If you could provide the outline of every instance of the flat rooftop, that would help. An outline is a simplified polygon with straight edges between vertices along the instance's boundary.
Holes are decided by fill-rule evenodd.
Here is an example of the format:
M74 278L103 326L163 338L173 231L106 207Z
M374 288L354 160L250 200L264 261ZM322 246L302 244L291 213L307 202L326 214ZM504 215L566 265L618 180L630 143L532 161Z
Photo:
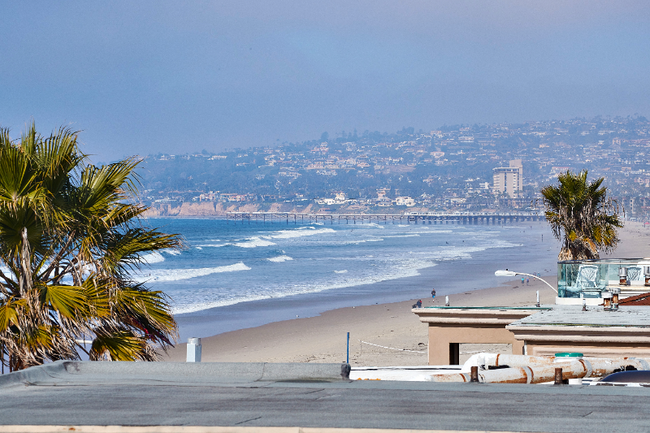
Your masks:
M560 386L382 381L350 381L342 378L340 364L197 363L58 362L0 377L0 432L17 431L15 426L47 425L68 426L219 426L238 428L251 427L250 431L264 431L266 427L283 427L292 432L298 428L359 428L386 429L557 432L645 432L648 428L647 415L650 411L649 389L640 387Z
M605 327L629 327L650 328L650 309L646 306L625 306L621 307L616 311L606 311L601 307L596 307L590 306L587 311L582 311L580 306L556 306L555 308L543 310L512 323L513 326L582 326Z

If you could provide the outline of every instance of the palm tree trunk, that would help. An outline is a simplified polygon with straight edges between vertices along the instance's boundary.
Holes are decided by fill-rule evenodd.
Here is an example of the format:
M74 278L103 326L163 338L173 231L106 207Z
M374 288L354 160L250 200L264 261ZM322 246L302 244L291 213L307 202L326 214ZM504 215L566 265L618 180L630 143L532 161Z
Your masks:
M21 235L22 235L21 267L20 290L22 296L31 291L33 284L32 280L31 259L31 250L28 238L27 228L23 227Z

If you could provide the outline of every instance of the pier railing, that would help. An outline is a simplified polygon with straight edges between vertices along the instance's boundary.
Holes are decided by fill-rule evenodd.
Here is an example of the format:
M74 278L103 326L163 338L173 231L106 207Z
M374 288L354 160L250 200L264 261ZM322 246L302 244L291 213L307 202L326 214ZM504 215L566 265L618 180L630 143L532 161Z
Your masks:
M387 223L430 224L482 224L486 225L533 221L541 221L546 218L542 213L532 212L510 213L464 212L450 213L435 212L419 213L415 212L399 214L353 214L319 213L269 212L247 212L233 211L226 214L228 220L253 222L282 221L298 223L323 222L332 224L336 222L340 224L361 224L369 222Z

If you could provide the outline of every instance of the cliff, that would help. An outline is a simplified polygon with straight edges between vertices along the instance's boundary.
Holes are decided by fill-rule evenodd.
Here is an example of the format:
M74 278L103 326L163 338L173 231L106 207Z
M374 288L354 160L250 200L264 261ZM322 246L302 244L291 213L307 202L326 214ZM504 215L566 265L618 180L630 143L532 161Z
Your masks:
M292 203L266 203L202 202L185 202L179 205L175 205L167 203L156 203L145 213L145 217L225 217L228 212L284 212L309 214L320 213L347 213L351 214L386 213L399 214L405 212L425 212L429 210L425 208L412 208L394 207L370 208L364 205L328 206L321 207L313 203L303 206Z

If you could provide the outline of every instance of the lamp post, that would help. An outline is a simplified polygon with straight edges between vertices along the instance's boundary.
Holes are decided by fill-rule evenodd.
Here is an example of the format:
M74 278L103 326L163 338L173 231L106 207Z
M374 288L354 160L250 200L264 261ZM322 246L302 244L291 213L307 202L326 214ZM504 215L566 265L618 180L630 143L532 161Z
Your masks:
M558 291L555 288L543 279L533 274L518 272L507 270L499 270L495 271L495 276L508 277L513 277L521 275L531 277L541 281L554 291L557 295Z

